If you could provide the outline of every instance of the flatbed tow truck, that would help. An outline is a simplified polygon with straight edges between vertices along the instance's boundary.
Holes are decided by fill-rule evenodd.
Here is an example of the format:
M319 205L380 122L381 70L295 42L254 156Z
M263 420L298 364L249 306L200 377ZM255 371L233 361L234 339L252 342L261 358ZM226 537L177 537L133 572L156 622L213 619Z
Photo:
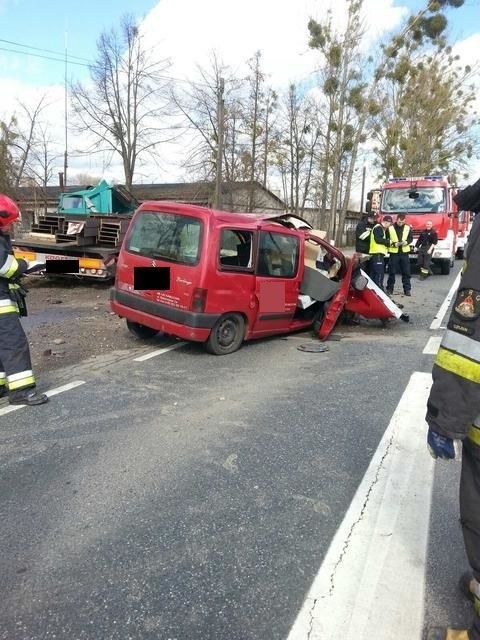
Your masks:
M117 260L122 242L137 204L131 195L121 187L108 185L104 180L96 186L73 192L65 192L61 194L58 208L55 213L40 216L37 223L32 224L28 232L12 240L15 256L33 262L46 264L45 274L61 274L66 276L85 277L106 280L112 279L115 274Z

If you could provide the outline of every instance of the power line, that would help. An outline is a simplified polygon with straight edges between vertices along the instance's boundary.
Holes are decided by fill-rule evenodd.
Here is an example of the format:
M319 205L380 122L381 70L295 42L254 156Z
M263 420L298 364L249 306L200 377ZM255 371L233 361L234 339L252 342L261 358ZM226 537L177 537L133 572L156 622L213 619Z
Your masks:
M27 55L33 57L45 59L54 61L64 63L64 58L55 58L25 51L10 49L4 47L0 47L0 51L3 51L11 53L22 54ZM89 68L91 65L74 61L70 61L70 64Z
M30 49L41 52L55 54L53 55L63 56L62 52L55 51L43 48L36 47L29 45L23 44L18 42L6 40L0 38L0 42L12 45ZM69 55L69 59L73 58L89 63L90 61L85 58L73 55Z

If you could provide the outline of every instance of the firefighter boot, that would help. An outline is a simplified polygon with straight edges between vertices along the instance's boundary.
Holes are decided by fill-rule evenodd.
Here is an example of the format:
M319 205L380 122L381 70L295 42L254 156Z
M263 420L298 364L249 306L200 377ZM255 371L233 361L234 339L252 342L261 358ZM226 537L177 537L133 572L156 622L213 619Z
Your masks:
M430 274L429 269L422 267L420 269L420 280L425 280Z
M475 611L477 616L480 616L480 584L473 576L470 572L467 572L462 575L460 579L459 586L461 591L474 605Z
M457 630L449 628L437 628L430 631L427 637L430 640L470 640L470 638L467 630Z
M30 389L15 393L10 395L9 400L10 404L26 405L31 406L38 405L46 403L49 399L47 395L43 394L39 394L35 389Z

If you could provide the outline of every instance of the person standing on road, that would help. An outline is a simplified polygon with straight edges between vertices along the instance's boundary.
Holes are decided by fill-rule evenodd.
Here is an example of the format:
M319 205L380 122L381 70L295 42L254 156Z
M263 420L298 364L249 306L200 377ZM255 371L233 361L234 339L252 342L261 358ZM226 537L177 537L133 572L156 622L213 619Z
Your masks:
M27 271L28 265L26 261L15 258L9 234L11 226L14 222L20 219L20 212L16 204L7 196L0 194L0 398L8 394L9 404L39 405L48 401L48 397L44 394L37 393L35 379L33 374L29 347L25 333L19 319L19 307L16 301L16 295L20 289L16 279Z
M418 258L417 263L420 269L420 279L425 280L432 272L430 266L435 245L438 243L438 236L436 232L433 228L433 224L430 219L426 224L426 228L421 233L414 247L418 250Z
M388 252L388 248L390 241L386 233L393 221L391 216L387 215L382 218L381 223L375 224L370 235L370 241L369 254L371 255L369 271L369 275L376 285L383 291L383 284L385 269L385 258Z
M433 458L452 459L456 457L455 440L463 440L462 463L460 485L460 517L463 533L465 548L471 571L463 576L460 583L462 591L474 603L475 613L470 630L454 630L450 628L440 631L437 640L480 640L480 216L477 216L470 233L463 272L456 298L432 371L433 383L427 405L426 420L428 424L427 446ZM480 181L468 190L477 187L475 199L469 201L466 210L480 211ZM460 192L454 199L459 204L468 199Z
M411 227L405 223L405 214L398 214L396 222L388 230L388 234L390 241L390 245L388 249L389 259L388 277L386 290L388 294L393 294L395 282L395 277L396 273L400 273L402 277L402 283L405 296L411 296L411 283L410 260L409 254L410 250L410 246L413 242L413 235Z
M375 225L377 214L373 212L370 212L363 216L361 221L357 225L355 231L355 251L358 253L369 254L370 248L370 238L372 230ZM361 264L364 271L368 274L369 272L369 259Z

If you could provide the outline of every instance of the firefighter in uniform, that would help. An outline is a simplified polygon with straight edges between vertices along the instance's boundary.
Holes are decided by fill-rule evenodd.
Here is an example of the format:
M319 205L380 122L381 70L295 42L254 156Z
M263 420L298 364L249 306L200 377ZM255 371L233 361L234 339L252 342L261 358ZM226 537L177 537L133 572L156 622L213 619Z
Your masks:
M438 640L480 640L480 216L476 216L469 238L462 276L454 305L433 368L433 384L428 401L426 419L429 426L427 440L428 447L434 458L454 459L456 455L454 440L462 440L462 466L460 484L460 516L466 553L472 571L463 576L460 583L463 593L474 603L475 613L471 627L467 630L446 629L439 632ZM467 210L480 211L480 179L475 185L460 192L455 198L458 205Z
M17 260L14 256L9 234L10 226L16 221L20 219L20 212L16 204L7 196L0 194L0 397L8 395L9 404L39 405L49 401L46 395L37 393L32 368L29 348L26 336L19 318L19 314L23 301L22 290L17 280L28 268L27 262L21 259Z
M402 276L402 283L405 296L411 296L411 283L410 260L409 254L410 250L410 246L413 242L413 235L411 227L405 223L405 214L399 214L395 223L389 227L388 232L390 243L388 250L389 256L389 272L386 289L388 294L394 294L395 276L399 271Z
M374 225L370 235L370 242L369 253L371 256L369 270L369 275L376 285L383 291L383 284L385 268L385 258L388 252L388 248L390 241L385 232L390 226L392 222L392 217L387 215L383 217L382 222Z
M373 212L368 212L357 225L355 231L355 251L358 253L369 254L370 246L370 239L372 230L375 225L377 214ZM369 271L369 260L362 262L362 268L368 275Z
M430 220L426 222L426 227L420 234L415 245L415 250L418 251L418 256L417 263L420 270L420 279L423 280L427 278L432 272L430 266L434 249L438 241L438 235L433 228L433 224Z

